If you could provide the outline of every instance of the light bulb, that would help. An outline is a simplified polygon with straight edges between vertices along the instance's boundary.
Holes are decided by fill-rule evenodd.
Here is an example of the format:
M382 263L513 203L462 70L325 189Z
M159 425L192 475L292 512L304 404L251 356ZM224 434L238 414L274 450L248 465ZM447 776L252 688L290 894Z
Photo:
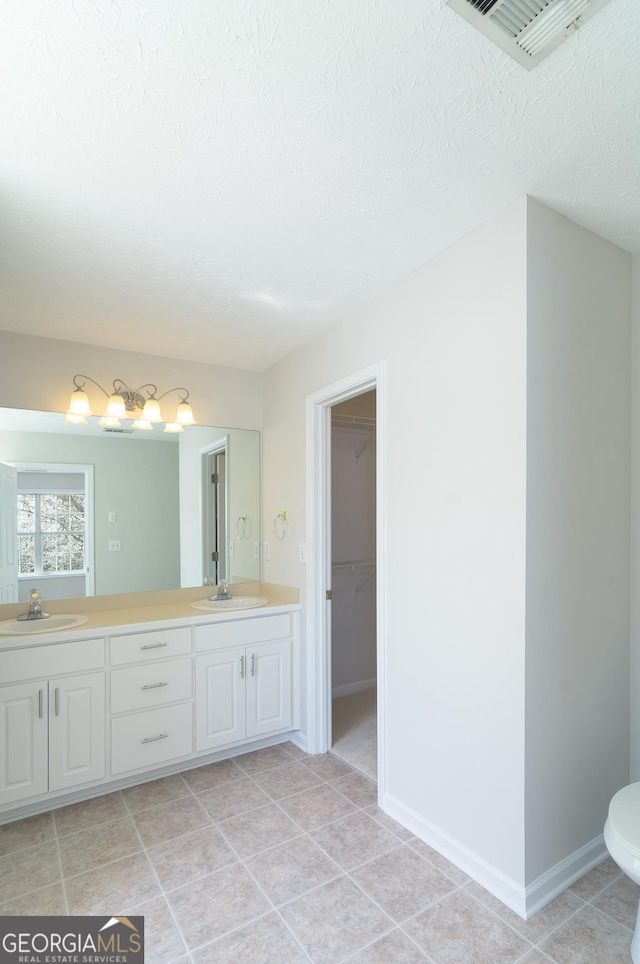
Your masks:
M120 395L116 393L113 393L108 400L105 416L112 418L120 418L126 416L126 411L124 398Z
M169 422L165 424L164 432L169 433L178 433L184 431L183 426L178 423L171 423Z
M142 419L136 419L133 423L133 428L141 430L152 430L153 428L152 424L148 420Z
M70 400L69 410L67 414L70 415L84 416L93 414L90 408L88 397L82 389L78 388L73 391Z
M193 414L190 404L186 401L181 401L177 407L176 422L184 425L187 424L195 424L195 420Z
M142 415L143 419L150 422L160 422L162 419L159 402L156 398L151 397L146 400Z

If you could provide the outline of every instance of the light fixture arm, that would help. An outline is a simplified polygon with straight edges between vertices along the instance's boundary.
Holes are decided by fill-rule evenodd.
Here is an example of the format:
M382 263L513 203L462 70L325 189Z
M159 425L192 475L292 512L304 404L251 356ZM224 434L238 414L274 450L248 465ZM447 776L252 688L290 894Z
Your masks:
M167 395L173 392L184 393L184 394L180 396L180 402L183 403L187 401L189 397L189 392L186 388L180 387L176 387L167 390L158 396L153 395L152 397L156 397L158 401L159 401ZM155 386L153 386L155 390Z

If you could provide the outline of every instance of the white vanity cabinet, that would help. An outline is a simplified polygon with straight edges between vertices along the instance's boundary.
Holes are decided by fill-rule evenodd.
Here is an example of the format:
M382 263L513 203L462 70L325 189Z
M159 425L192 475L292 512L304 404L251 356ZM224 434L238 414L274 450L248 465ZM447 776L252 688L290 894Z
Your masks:
M298 674L299 606L282 606L257 612L203 618L200 614L179 619L108 623L103 617L96 636L74 632L52 641L50 634L0 640L0 823L56 805L63 805L120 787L217 760L243 750L276 742L298 726Z
M239 621L198 626L195 631L196 655L196 751L217 749L238 742L274 734L291 729L294 724L293 713L293 635L291 614L287 613Z
M104 639L91 640L0 652L0 678L5 685L0 686L0 806L24 800L52 791L58 791L101 780L105 775L105 671L87 673L77 672L66 675L70 671L104 667Z

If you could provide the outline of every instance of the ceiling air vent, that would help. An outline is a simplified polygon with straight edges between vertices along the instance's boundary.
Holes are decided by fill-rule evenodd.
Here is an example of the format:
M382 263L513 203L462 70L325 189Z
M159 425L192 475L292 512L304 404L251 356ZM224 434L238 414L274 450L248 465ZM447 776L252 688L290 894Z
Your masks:
M448 5L524 67L530 70L610 0L446 0Z

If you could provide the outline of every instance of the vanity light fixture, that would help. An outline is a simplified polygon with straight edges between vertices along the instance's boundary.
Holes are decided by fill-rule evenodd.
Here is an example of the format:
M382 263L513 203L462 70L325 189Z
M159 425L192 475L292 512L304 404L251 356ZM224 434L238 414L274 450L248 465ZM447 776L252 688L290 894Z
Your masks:
M132 419L134 428L141 430L151 430L154 423L163 422L159 401L171 392L177 392L180 398L174 422L165 422L164 431L171 433L182 432L184 425L196 424L191 407L188 401L189 393L187 389L180 387L172 388L158 395L156 386L149 382L132 391L121 379L115 379L112 384L113 390L110 394L96 381L89 376L78 374L73 377L74 388L65 420L70 423L86 424L86 416L93 415L84 387L87 380L95 385L108 399L105 413L99 420L100 425L107 428L120 428L120 418ZM146 397L140 393L146 390Z

